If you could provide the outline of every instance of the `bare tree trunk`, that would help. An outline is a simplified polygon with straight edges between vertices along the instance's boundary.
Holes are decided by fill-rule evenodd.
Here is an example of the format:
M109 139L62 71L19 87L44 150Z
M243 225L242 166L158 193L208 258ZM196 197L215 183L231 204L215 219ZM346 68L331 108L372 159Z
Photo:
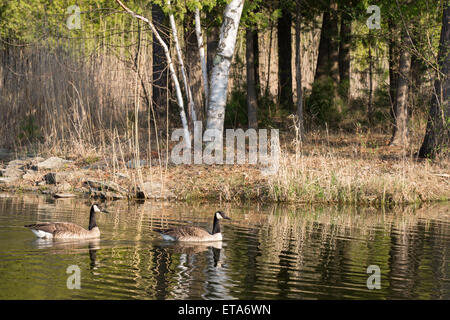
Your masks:
M373 67L372 46L372 37L370 28L369 31L369 42L368 46L369 54L369 91L368 112L368 118L369 124L373 124Z
M390 145L395 145L408 146L408 131L407 127L408 113L407 102L408 104L408 92L409 78L411 67L411 56L408 50L409 49L410 39L405 29L402 32L402 45L399 66L399 76L397 84L395 119L393 134Z
M297 0L297 8L295 24L295 50L296 72L296 80L297 102L297 125L299 129L299 139L302 140L304 139L304 130L303 107L302 79L301 64L301 39L300 35L301 27L301 19L300 4L301 0Z
M330 67L330 75L333 80L335 84L336 89L339 82L339 41L338 20L338 16L337 11L338 7L337 0L331 0L330 7L331 12L330 17L330 31L331 35L330 40L329 59Z
M181 49L178 38L178 33L177 31L174 17L172 13L170 13L169 16L170 25L172 30L173 40L174 38L175 47L179 63L184 84L184 86L188 101L189 105L189 111L192 123L192 128L195 121L197 121L195 106L190 86L188 80L184 64L184 60L182 54ZM171 10L171 4L170 0L167 0L167 5Z
M200 12L198 8L196 8L195 13L195 27L199 54L201 65L203 81L205 104L204 110L206 111L208 107L209 88L208 77L208 72L203 41L203 36L201 27Z
M136 53L134 61L134 67L140 81L141 86L143 91L145 103L147 109L150 108L150 100L151 98L146 86L146 82L145 82L142 74L139 67L139 58L141 50L142 42L141 29L140 22L138 19L138 35Z
M164 41L157 30L152 22L146 18L135 13L123 4L120 0L115 1L128 13L135 18L143 21L148 24L152 31L153 35L162 48L164 52L169 69L172 80L176 93L177 98L177 102L179 107L180 116L183 128L184 140L186 146L189 150L191 147L191 140L188 125L184 108L184 104L181 89L170 54L168 46Z
M322 79L327 76L328 72L328 64L330 44L329 35L329 26L330 14L327 10L323 14L322 25L319 44L317 61L315 74L314 81L315 82Z
M393 18L389 18L388 23L390 32L389 37L389 92L391 105L390 114L395 123L396 113L395 115L396 107L396 95L398 76L398 44L396 30L396 26L392 19Z
M214 65L211 73L210 94L209 98L206 129L214 129L223 132L224 126L225 108L227 95L229 72L234 52L239 24L244 4L244 0L233 0L227 4L225 9L223 23L220 30L220 38L216 55L214 59Z
M340 38L339 51L339 69L340 83L345 89L343 97L347 102L349 98L350 86L350 58L351 36L351 25L352 21L351 16L349 12L352 2L353 1L346 1L347 7L344 7L341 18Z
M444 1L444 6L442 22L442 26L439 49L438 59L440 72L437 76L434 85L434 91L432 96L426 132L422 145L419 151L419 157L423 158L428 157L432 158L440 154L449 153L450 139L449 125L450 113L449 92L450 94L450 55L449 51L450 37L449 18L450 20L450 5Z
M210 80L211 76L211 72L213 67L213 62L214 58L216 55L217 48L220 34L220 28L216 26L212 26L209 31L207 35L207 69L208 79Z
M324 80L328 77L331 77L336 85L339 78L339 50L338 41L337 8L337 4L336 0L331 0L329 9L324 12L319 46L319 50L314 81L320 81Z
M257 98L259 98L261 94L261 89L259 73L259 49L258 32L256 29L253 33L253 37L254 65L255 82L256 90L256 94Z
M191 90L196 109L197 119L205 118L205 113L206 111L203 107L205 101L202 94L204 87L202 84L202 72L200 51L198 45L197 33L194 27L195 12L188 11L186 14L185 23L185 36L186 58L186 65L188 76L188 80L191 86ZM204 57L204 50L203 52L203 59ZM206 61L205 63L205 69L206 67Z
M158 111L159 114L165 117L167 101L167 92L168 88L167 77L167 63L165 56L164 49L158 41L152 41L152 77L153 81L152 94L153 103ZM166 25L166 18L160 6L153 4L152 7L152 20L155 24L162 25ZM170 41L163 32L162 35L162 40L169 45Z
M273 26L274 25L270 24L269 44L268 53L267 74L267 78L266 82L265 91L264 95L267 97L269 96L270 90L270 79L271 59L272 50L273 32Z
M292 75L292 65L291 61L292 57L292 34L291 30L292 26L292 16L289 10L285 8L282 8L282 16L278 20L277 30L278 34L278 92L280 105L289 110L293 105Z
M254 33L257 33L249 27L247 27L246 34L246 60L247 82L247 99L248 121L248 127L256 129L258 128L257 113L258 106L257 102L256 85L255 72L254 37Z

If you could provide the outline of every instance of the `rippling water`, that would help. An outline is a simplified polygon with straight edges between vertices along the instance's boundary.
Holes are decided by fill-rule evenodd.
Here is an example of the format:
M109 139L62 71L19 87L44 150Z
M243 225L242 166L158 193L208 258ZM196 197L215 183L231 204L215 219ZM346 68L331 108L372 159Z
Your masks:
M0 194L0 299L450 299L450 204L443 204L419 208L410 207L391 211L379 211L372 209L278 206L260 207L256 205L238 207L225 204L215 205L116 202L107 204L110 214L97 214L97 222L102 232L101 240L56 242L39 240L22 225L42 221L70 221L87 227L90 202L83 200L56 200L39 196L16 196ZM222 224L224 242L209 244L179 244L162 241L152 230L156 228L190 224L211 229L212 215L219 208L225 210L234 220ZM378 265L381 273L381 289L367 289L368 265ZM73 274L65 272L70 265L79 266L81 273L81 289L67 289L67 279Z

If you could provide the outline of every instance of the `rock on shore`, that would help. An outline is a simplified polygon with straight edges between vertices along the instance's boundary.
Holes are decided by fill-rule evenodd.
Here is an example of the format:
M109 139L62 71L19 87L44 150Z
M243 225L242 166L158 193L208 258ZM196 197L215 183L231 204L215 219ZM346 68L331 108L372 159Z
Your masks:
M169 199L176 198L172 192L157 182L145 182L141 185L137 185L133 184L128 176L121 173L117 173L112 176L115 181L108 180L110 173L97 167L95 169L83 167L77 167L73 161L68 160L57 157L51 157L46 159L39 157L10 160L6 165L0 165L0 190L8 190L13 191L18 189L27 191L39 191L45 194L50 194L57 198L67 198L72 197L78 194L94 198L111 200L131 198L146 199Z

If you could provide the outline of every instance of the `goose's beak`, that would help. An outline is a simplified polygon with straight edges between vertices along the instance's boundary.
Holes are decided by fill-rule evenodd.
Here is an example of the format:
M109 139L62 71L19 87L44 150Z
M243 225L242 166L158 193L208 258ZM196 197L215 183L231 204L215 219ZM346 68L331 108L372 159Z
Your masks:
M224 216L224 219L231 220L233 220L228 216Z
M101 212L109 214L111 212L105 209L102 209L102 211Z

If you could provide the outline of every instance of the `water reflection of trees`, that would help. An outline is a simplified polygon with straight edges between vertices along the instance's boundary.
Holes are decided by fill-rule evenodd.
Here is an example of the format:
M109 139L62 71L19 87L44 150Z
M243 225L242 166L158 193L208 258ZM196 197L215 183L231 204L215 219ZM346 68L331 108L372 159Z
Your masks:
M378 298L450 298L448 245L450 236L448 205L397 208L389 210L377 209L295 206L256 207L252 205L235 208L230 205L219 206L233 217L232 223L223 226L226 247L220 249L212 247L165 245L152 233L152 228L186 224L190 223L210 228L210 214L219 207L215 204L186 204L148 203L140 204L118 201L107 204L112 216L99 216L99 223L102 227L102 245L99 250L92 251L98 260L104 261L93 276L95 283L106 290L118 290L132 298L145 299L240 298L245 299L268 298ZM57 220L60 216L84 226L90 202L76 200L56 201L48 198L23 196L0 200L0 211L22 212L20 219L28 223L37 217L30 211L38 212L40 221ZM366 268L373 263L381 268L381 290L368 290ZM111 283L120 277L123 287L111 288Z
M336 209L276 209L269 213L266 225L261 230L262 248L269 248L258 261L258 265L267 270L266 274L270 274L270 268L264 266L279 265L279 272L266 279L266 283L277 282L279 298L304 297L341 298L358 296L363 297L418 298L443 297L448 290L448 252L448 240L449 232L448 223L438 222L435 218L442 218L448 208L440 206L421 208L399 208L391 212L371 212L374 210ZM382 278L382 290L367 291L365 268L372 264L380 265ZM254 282L255 293L266 287L263 282ZM423 296L420 292L430 292L430 286L435 287L433 295ZM424 252L431 260L423 260Z

